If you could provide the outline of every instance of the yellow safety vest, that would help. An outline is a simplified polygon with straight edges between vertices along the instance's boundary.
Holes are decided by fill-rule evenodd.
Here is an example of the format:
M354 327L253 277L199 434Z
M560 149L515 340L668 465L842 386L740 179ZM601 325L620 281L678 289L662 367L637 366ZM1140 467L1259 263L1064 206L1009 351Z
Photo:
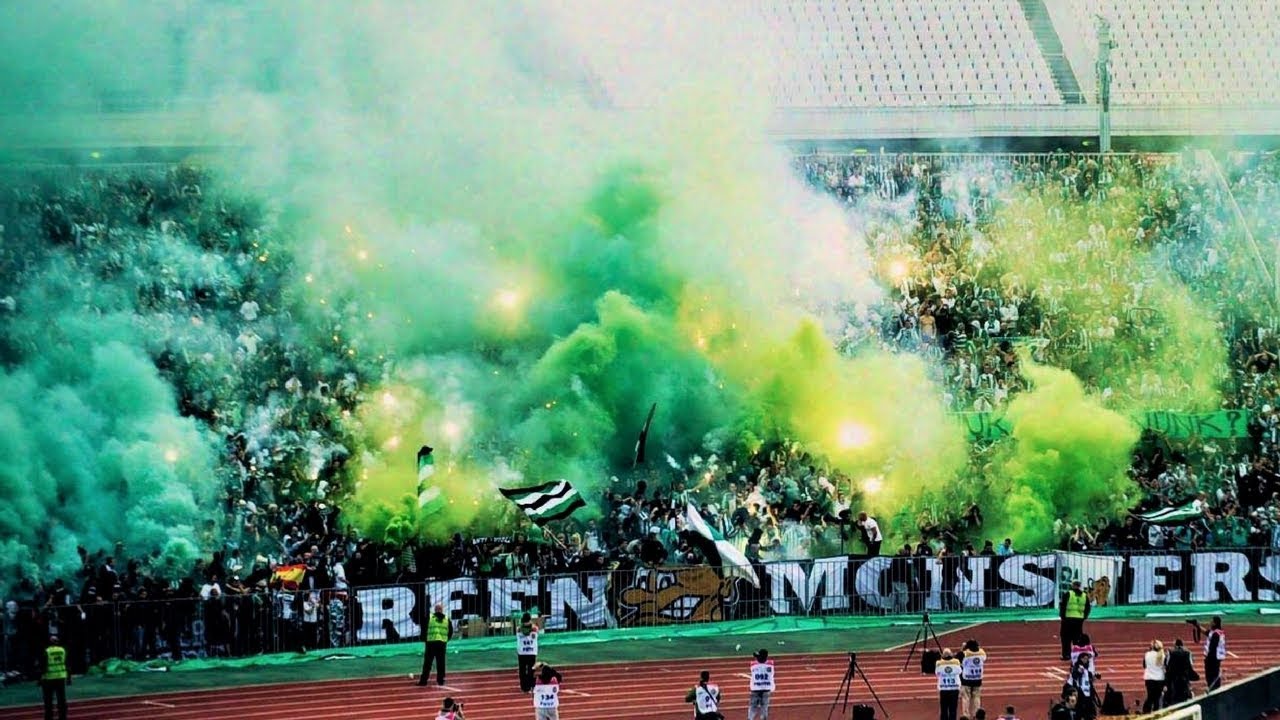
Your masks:
M433 614L429 616L427 628L427 642L447 642L449 638L449 631L450 623L447 617L438 619L436 615Z
M1082 592L1068 591L1065 613L1065 617L1069 618L1078 619L1084 618L1085 611L1087 600L1087 596Z
M51 645L45 649L46 658L45 669L42 675L42 680L66 680L68 676L66 665L66 649L56 645Z

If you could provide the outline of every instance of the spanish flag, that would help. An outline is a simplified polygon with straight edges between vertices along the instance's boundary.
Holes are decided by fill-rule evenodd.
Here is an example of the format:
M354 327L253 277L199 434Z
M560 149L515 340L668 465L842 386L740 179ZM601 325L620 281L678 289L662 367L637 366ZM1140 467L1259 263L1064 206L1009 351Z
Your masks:
M306 574L307 568L305 564L297 564L293 565L278 566L273 573L271 580L273 585L279 583L282 588L288 590L296 590Z

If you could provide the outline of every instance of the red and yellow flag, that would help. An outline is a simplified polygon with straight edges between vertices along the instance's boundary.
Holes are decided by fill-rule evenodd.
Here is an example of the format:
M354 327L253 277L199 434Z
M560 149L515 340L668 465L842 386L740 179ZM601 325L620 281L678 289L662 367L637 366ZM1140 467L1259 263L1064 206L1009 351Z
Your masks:
M307 568L306 564L296 564L292 565L278 566L273 573L272 578L272 585L279 583L282 588L288 590L296 590L306 574Z

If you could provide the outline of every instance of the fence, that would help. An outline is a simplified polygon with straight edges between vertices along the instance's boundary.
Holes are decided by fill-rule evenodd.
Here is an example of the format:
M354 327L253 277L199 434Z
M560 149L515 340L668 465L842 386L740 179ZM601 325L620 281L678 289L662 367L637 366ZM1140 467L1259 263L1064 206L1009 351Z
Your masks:
M215 657L418 640L423 616L435 602L443 604L463 637L509 633L519 613L538 608L549 631L636 627L787 616L912 614L925 611L964 612L997 609L1050 609L1073 580L1080 580L1098 605L1257 602L1280 600L1280 551L1259 548L1196 552L1164 552L1093 554L1063 552L973 557L849 556L764 563L727 572L708 566L659 567L520 578L468 577L337 591L276 592L198 600L105 603L57 608L41 617L31 610L5 622L5 667L25 669L36 640L50 624L70 647L76 669L108 658Z

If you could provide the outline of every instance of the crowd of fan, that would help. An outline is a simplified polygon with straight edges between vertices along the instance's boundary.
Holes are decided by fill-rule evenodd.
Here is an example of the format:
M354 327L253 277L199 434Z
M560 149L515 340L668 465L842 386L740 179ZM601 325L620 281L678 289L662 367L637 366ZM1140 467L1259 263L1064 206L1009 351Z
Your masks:
M344 466L354 444L342 434L341 414L354 410L361 385L376 374L375 361L325 349L285 332L286 301L271 291L289 259L256 255L253 209L203 201L200 174L179 167L140 177L65 179L54 189L30 188L50 243L75 243L88 270L126 250L101 243L100 229L132 222L152 232L182 230L211 251L248 259L245 276L192 278L164 268L137 301L151 313L200 316L203 327L221 327L235 345L197 363L184 335L163 332L155 363L176 390L182 414L197 418L226 438L223 549L179 577L161 577L142 559L125 559L123 549L83 551L79 577L18 587L4 610L7 658L53 627L85 650L71 655L77 670L121 650L130 657L180 656L195 640L212 655L345 644L353 624L344 601L347 587L455 575L520 576L703 561L704 551L684 519L690 502L754 563L878 549L879 529L857 520L851 480L795 445L774 445L743 467L719 458L669 459L671 481L616 489L605 496L599 518L498 538L455 538L446 547L392 546L361 538L342 528L339 505L346 492ZM1099 203L1114 192L1141 192L1143 213L1132 227L1090 226L1085 242L1120 233L1154 252L1173 272L1217 300L1231 347L1225 406L1249 408L1254 419L1247 441L1184 442L1146 437L1131 469L1151 509L1198 497L1200 519L1175 527L1074 518L1058 529L1063 549L1280 545L1279 404L1275 327L1242 308L1264 303L1270 288L1229 271L1220 243L1232 235L1237 217L1214 178L1191 159L1160 156L1093 157L1061 155L977 159L904 156L799 157L796 168L814 185L882 220L865 228L871 254L888 265L893 289L870 323L850 323L840 345L876 342L933 357L945 400L954 411L996 411L1024 388L1015 346L1029 340L1037 359L1070 367L1142 313L1141 278L1113 277L1112 285L1138 288L1125 318L1100 307L1071 324L1097 330L1069 333L1059 330L1061 288L1029 285L982 271L993 250L989 238L1008 187L1018 187L1025 202ZM981 508L966 506L919 518L914 554L949 555L1010 553L1002 538L983 538ZM1231 164L1229 183L1253 232L1275 234L1280 165L1272 155ZM1177 398L1186 388L1152 376L1139 387L1096 387L1105 395ZM295 563L308 566L302 588L286 593L271 582L274 567ZM30 248L0 247L5 274L18 278ZM974 445L975 464L993 448ZM347 310L326 307L336 325Z

